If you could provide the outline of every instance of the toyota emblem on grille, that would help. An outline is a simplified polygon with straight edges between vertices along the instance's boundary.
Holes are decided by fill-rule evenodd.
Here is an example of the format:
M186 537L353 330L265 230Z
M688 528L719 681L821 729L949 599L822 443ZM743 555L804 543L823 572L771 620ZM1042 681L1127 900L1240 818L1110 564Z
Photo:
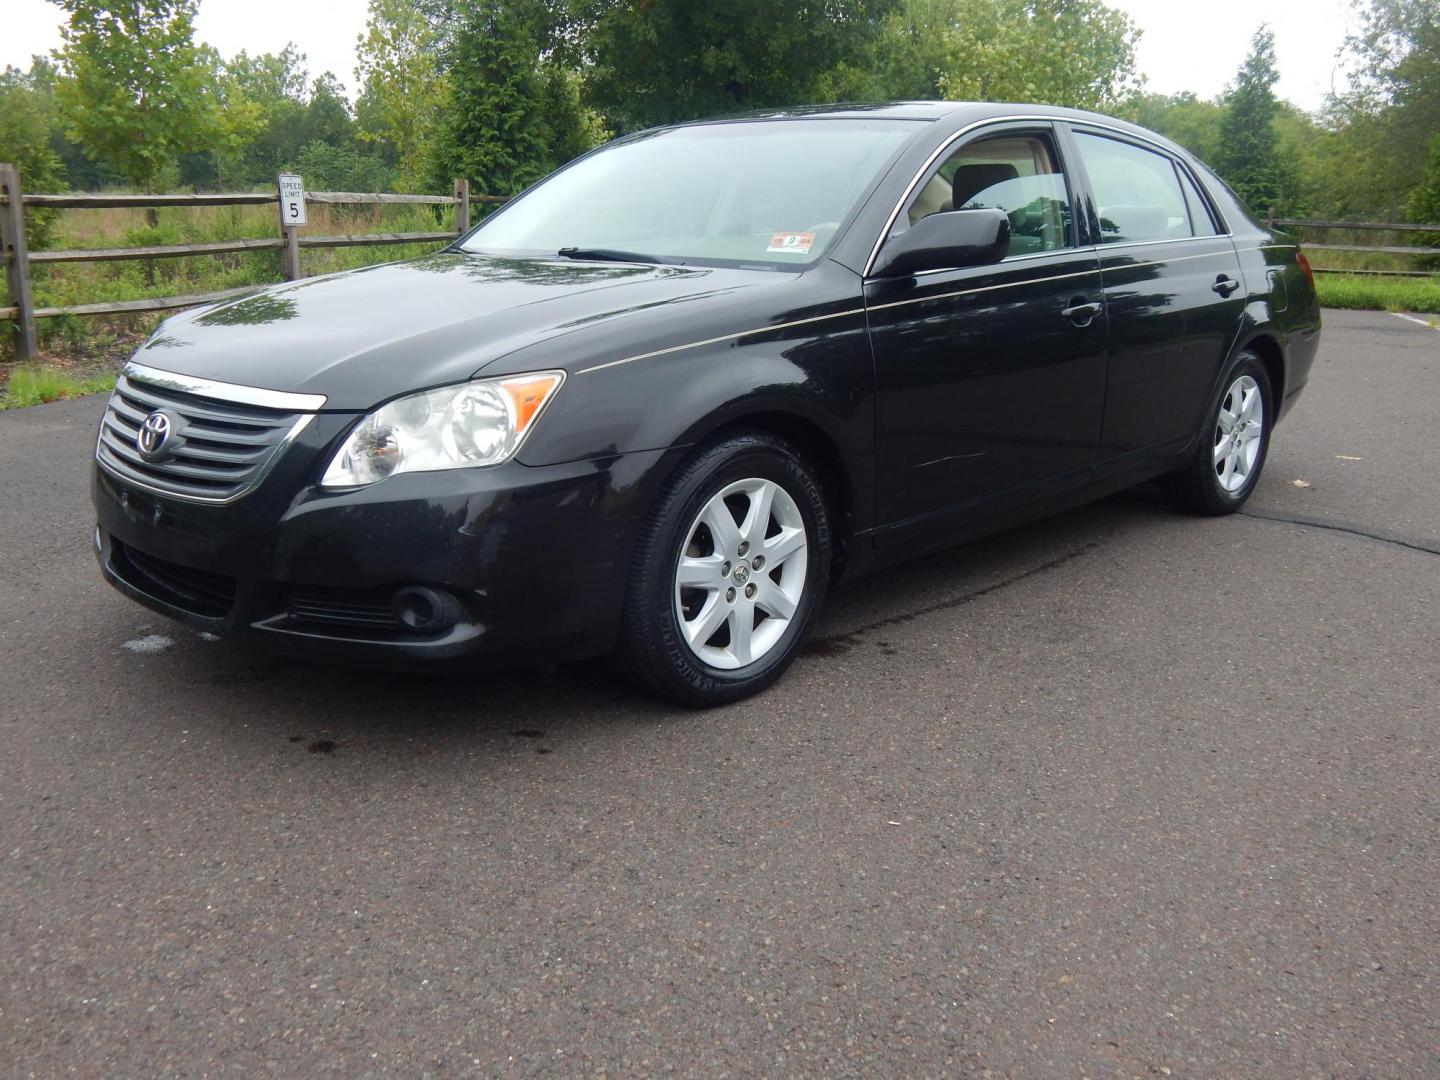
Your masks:
M158 410L149 414L144 420L136 437L136 445L142 456L148 460L153 460L161 456L165 450L172 434L173 426L170 416L163 411Z

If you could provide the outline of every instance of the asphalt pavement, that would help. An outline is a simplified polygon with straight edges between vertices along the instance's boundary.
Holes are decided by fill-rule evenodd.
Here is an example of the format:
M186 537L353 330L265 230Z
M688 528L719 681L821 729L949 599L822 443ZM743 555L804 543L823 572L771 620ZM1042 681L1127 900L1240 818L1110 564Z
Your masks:
M705 714L673 710L635 692L600 663L476 678L397 676L309 665L194 634L136 607L101 583L92 559L85 477L99 397L0 415L0 1076L54 1077L587 1076L1440 1077L1440 332L1386 314L1330 312L1310 389L1276 434L1267 470L1246 514L1225 519L1185 518L1141 490L838 589L805 655L776 690Z

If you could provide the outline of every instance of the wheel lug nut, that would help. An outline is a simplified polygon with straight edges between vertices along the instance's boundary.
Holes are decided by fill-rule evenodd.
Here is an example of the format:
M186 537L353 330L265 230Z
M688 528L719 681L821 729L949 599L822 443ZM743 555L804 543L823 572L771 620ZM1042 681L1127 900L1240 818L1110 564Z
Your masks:
M765 560L763 556L756 556L752 561L752 568L757 571L763 568Z
M732 587L727 589L726 594L726 598L727 602L734 602L736 595L736 590Z
M732 567L729 562L723 562L721 570L721 577L727 577L731 573Z
M745 586L745 594L747 598L753 599L756 594L756 586L752 583Z
M739 545L738 554L743 557L748 553L749 547L748 542L742 541Z

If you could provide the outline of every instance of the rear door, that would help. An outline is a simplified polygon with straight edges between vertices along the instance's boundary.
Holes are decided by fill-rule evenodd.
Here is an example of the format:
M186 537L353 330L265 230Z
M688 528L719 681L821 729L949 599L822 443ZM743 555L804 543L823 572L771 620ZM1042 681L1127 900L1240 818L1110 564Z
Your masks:
M1218 216L1200 193L1183 162L1155 146L1111 131L1074 125L1070 134L1085 180L1092 225L1098 226L1100 264L1110 336L1110 355L1098 460L1169 455L1194 436L1221 366L1239 332L1245 293L1234 245L1218 224Z
M1002 208L1012 220L1011 253L998 264L866 280L865 295L877 373L878 507L882 524L920 523L943 511L1003 495L1023 499L1043 488L1082 479L1092 464L1099 433L1105 382L1106 331L1097 254L1079 233L1067 167L1051 124L1025 123L982 129L942 156L916 186L890 229L892 238L929 213L980 207Z

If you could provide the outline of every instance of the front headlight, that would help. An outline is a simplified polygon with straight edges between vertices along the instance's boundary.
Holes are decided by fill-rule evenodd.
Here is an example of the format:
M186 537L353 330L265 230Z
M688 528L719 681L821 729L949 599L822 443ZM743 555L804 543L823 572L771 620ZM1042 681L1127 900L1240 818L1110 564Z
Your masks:
M551 371L498 379L480 380L411 395L391 402L365 417L342 444L322 476L321 487L352 487L370 484L398 473L496 465L511 457L563 381L565 372Z

